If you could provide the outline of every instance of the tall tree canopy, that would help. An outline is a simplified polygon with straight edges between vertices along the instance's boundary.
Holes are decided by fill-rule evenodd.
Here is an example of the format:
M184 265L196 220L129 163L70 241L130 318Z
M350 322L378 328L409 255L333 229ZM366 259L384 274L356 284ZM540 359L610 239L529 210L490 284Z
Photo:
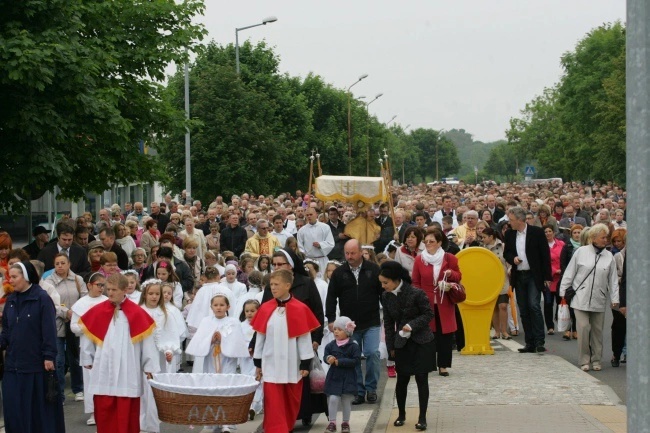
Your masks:
M154 180L160 176L159 164L142 151L143 144L154 144L155 138L184 128L182 113L168 104L161 94L165 68L172 62L182 63L187 59L186 51L206 33L201 25L193 24L192 19L203 12L203 0L162 0L151 2L131 0L96 1L42 0L0 0L0 144L4 152L0 165L0 211L16 213L24 209L29 200L58 185L62 198L81 198L86 190L101 192L114 183Z
M508 141L520 162L537 160L542 169L551 177L558 176L571 180L599 179L625 183L625 29L620 22L603 25L589 32L577 45L575 50L564 54L560 60L565 73L559 82L529 102L521 112L521 117L511 119L507 133Z

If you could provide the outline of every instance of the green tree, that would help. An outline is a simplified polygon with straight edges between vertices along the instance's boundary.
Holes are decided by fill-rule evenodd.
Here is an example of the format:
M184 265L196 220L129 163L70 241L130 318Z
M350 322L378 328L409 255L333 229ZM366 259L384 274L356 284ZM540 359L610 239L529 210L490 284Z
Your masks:
M440 132L432 129L419 128L411 132L410 136L414 147L419 150L420 163L418 169L418 174L423 183L430 177L436 178L436 164L437 163L439 178L450 176L458 172L461 164L457 154L456 148L452 142L446 138L442 136Z
M183 63L187 57L185 50L205 34L203 26L191 23L194 17L204 11L202 0L139 2L127 0L97 2L32 0L21 2L2 0L0 5L0 144L4 152L0 168L4 178L0 186L0 211L15 212L24 211L29 199L58 186L62 198L81 198L86 190L103 191L112 183L154 179L161 174L156 160L141 151L143 144L155 145L156 138L183 127L182 116L168 104L161 94L164 71L170 62Z
M504 178L510 182L515 178L516 172L516 166L517 162L515 157L515 153L507 141L501 141L491 150L488 158L484 166L484 170L486 175L493 178Z

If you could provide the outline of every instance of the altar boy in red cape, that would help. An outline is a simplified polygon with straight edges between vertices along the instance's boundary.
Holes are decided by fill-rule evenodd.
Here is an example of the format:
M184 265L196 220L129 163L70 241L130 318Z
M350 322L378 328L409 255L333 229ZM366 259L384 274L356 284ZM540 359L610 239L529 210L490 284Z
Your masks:
M139 433L140 397L143 393L143 381L145 375L150 378L152 374L160 371L159 357L152 334L156 323L141 307L126 298L127 278L121 274L113 274L106 279L107 300L93 307L80 318L79 324L87 338L83 340L80 357L81 365L90 370L90 381L89 388L94 395L95 418L97 427L97 433Z
M310 362L314 355L310 332L321 325L307 306L290 295L290 291L293 281L293 274L286 270L278 270L271 273L270 286L274 299L263 303L250 324L257 333L253 357L257 370L257 380L264 379L264 420L263 425L265 433L286 433L292 431L300 406L302 390L301 380L309 375Z

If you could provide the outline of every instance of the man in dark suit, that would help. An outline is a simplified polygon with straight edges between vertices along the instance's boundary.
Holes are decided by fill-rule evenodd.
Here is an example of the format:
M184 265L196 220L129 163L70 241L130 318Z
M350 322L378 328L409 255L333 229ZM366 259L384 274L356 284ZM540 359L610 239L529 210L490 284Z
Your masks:
M59 222L56 227L58 237L56 242L52 242L46 245L38 254L38 260L44 263L44 270L47 271L54 268L54 259L56 255L62 252L68 255L70 262L70 268L74 273L83 277L91 271L91 266L88 257L87 252L84 248L73 243L75 231L72 226L64 222Z
M113 228L109 227L104 227L99 231L98 238L104 246L106 252L112 252L116 254L118 262L118 265L121 270L127 270L129 267L129 259L127 253L122 249L120 245L115 242L116 236Z
M344 261L344 246L349 238L344 232L345 230L345 224L340 219L340 215L338 210L335 206L331 206L328 210L328 220L327 224L330 228L334 239L335 245L328 255L329 260ZM324 275L325 270L322 270Z
M488 195L486 198L487 209L492 213L492 219L495 223L505 216L505 211L496 206L496 199L494 195Z
M511 278L511 285L516 291L517 303L519 307L521 320L524 329L526 346L518 350L522 353L545 353L545 326L540 303L541 291L548 290L552 279L551 267L550 250L542 228L529 225L525 222L526 212L523 208L517 206L508 210L507 215L512 228L506 233L505 240L504 258L512 265Z
M395 216L395 227L397 231L397 239L393 238L401 244L405 243L404 242L404 238L406 230L409 225L404 220L404 213L398 209L394 214Z
M388 243L393 239L395 231L394 232L393 221L389 214L389 207L387 203L382 203L379 208L379 217L375 218L375 222L381 227L380 236L373 244L375 248L375 253L382 253Z
M565 208L563 218L558 222L559 227L569 228L575 224L581 224L584 228L588 226L586 219L582 217L574 215L576 214L572 205L569 205Z
M161 206L156 202L150 203L149 216L154 219L157 223L158 229L160 233L164 233L166 228L170 221L170 217L167 213L161 212Z

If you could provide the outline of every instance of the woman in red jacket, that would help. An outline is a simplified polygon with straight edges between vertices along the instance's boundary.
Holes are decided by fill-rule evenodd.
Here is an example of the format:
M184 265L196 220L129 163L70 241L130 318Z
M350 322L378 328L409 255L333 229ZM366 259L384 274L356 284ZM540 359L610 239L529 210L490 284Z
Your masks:
M439 228L428 228L424 241L426 249L419 254L415 261L412 276L412 285L423 290L427 295L435 314L434 318L430 323L430 327L435 335L437 362L440 376L449 376L447 369L451 367L452 357L452 348L453 336L457 328L454 305L444 291L439 291L438 284L444 280L457 283L461 281L461 273L458 266L458 260L454 255L444 252L442 246L445 236Z

